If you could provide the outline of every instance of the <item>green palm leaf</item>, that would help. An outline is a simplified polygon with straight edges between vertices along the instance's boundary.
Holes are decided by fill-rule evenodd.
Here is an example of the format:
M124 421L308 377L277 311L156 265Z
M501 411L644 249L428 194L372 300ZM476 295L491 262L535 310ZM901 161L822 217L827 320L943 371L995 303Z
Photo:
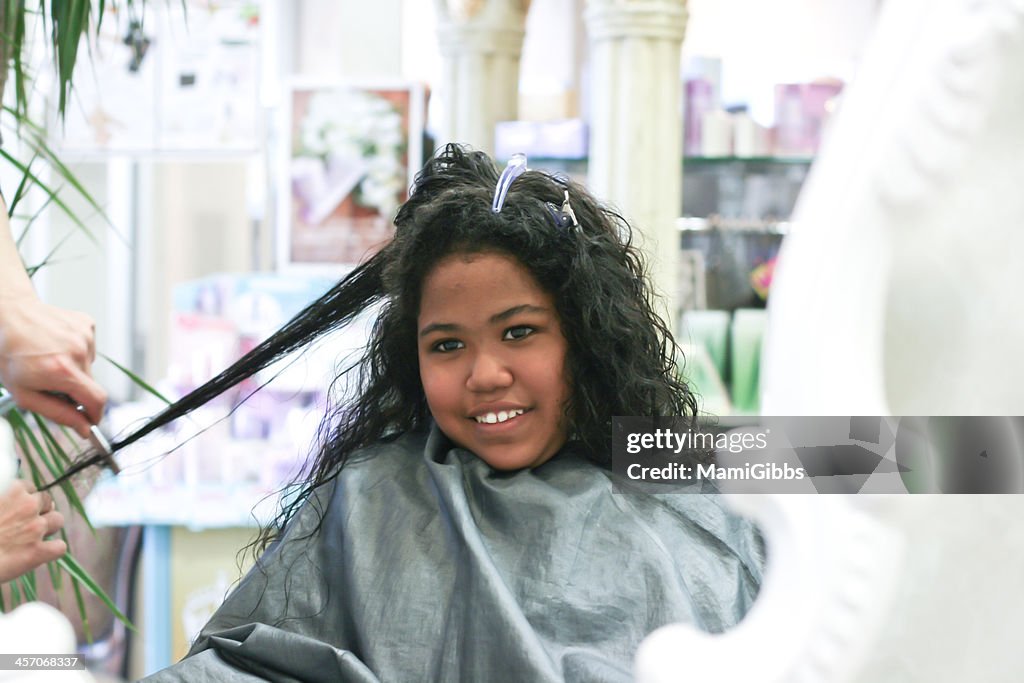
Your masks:
M82 216L74 211L60 193L66 188L82 199L112 228L102 208L49 146L47 128L31 118L29 105L35 77L28 63L29 46L27 26L39 21L48 39L49 54L57 79L57 112L62 121L73 92L73 79L79 51L99 31L107 5L105 0L80 0L41 0L29 7L24 0L0 0L0 102L9 82L13 90L13 104L0 109L5 134L19 139L32 157L27 163L0 146L0 163L8 163L20 172L21 180L7 205L10 216L33 188L45 195L41 207L28 223L47 207L59 209L94 243L98 243ZM71 442L58 440L45 421L33 414L31 421L17 412L8 416L30 477L38 485L62 474L73 459L61 444ZM130 628L135 628L95 581L72 556L70 552L47 568L53 587L60 592L67 574L88 640L91 635L82 589L92 593L120 620ZM0 613L38 595L34 573L8 583L10 601L0 591ZM72 510L92 527L81 500L68 482L62 489ZM111 361L147 391L166 401L159 393L126 368ZM122 0L119 4L131 15L136 4L133 0ZM51 177L57 179L56 184L42 180ZM67 536L62 529L61 534L67 543ZM40 173L43 166L48 173Z
M29 178L33 185L43 191L49 200L53 201L89 238L95 244L100 244L95 236L80 217L57 195L59 191L44 183L39 177L32 173L31 169L5 150L0 147L0 157L16 168Z
M126 367L120 364L105 354L100 353L102 357L131 379L135 384L167 405L171 405L172 401L165 397L164 395Z

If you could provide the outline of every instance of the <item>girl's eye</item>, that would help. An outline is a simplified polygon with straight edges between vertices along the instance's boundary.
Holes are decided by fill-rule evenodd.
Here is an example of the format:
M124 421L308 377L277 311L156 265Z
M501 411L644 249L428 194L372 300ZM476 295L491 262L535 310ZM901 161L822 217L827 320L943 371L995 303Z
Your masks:
M436 343L432 346L432 350L437 352L446 353L454 351L463 348L464 344L460 341L453 339L446 339L448 340L443 340Z
M518 326L507 329L504 333L503 340L519 340L528 337L536 331L535 328L528 326Z

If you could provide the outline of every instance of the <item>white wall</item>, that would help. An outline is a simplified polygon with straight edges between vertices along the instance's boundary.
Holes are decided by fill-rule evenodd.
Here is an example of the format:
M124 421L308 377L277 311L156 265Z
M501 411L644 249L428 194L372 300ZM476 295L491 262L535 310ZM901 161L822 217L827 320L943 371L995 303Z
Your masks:
M683 48L684 58L700 56L719 58L722 63L722 99L724 104L745 102L752 105L752 114L762 123L769 124L774 120L772 83L803 82L826 77L837 77L847 81L855 75L856 66L873 24L878 4L875 0L774 0L768 2L753 0L688 0L690 17Z
M248 213L247 162L243 159L222 159L205 161L147 163L142 172L146 194L141 213L140 240L138 251L139 285L143 302L138 311L138 342L143 348L144 377L154 381L164 378L168 365L169 336L173 287L181 282L223 272L247 272L259 268L258 246L253 234L254 225Z
M429 5L428 0L374 0L370 2L359 2L332 0L299 0L292 5L297 16L295 41L297 71L303 75L332 79L344 77L365 78L399 78L402 70L402 5L411 4Z

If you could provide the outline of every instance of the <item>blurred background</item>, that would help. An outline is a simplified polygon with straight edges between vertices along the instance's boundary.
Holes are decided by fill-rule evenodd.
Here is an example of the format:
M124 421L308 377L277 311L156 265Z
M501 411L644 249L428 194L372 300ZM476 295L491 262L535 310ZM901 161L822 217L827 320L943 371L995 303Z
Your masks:
M775 261L801 189L848 84L853 81L881 3L868 0L662 0L641 4L603 0L383 0L371 3L332 0L188 1L106 8L97 36L82 52L66 120L46 110L50 145L103 209L106 219L81 199L67 198L94 238L57 211L42 212L27 231L15 220L26 264L48 262L33 278L40 296L51 304L87 312L96 319L99 350L172 398L200 384L271 332L388 238L391 218L423 160L446 141L465 142L502 160L525 151L532 167L572 175L625 214L641 230L663 300L686 354L684 370L712 415L755 414L759 411L759 357ZM92 644L82 643L98 673L130 680L175 662L248 562L239 552L277 507L274 495L308 453L336 365L362 345L366 328L355 325L298 359L290 360L210 405L180 427L123 454L124 475L97 481L85 503L99 540L84 529L74 532L80 561L92 569L139 631L125 630L98 604L92 606ZM159 402L112 364L100 359L94 371L112 397L106 428L115 434L159 410ZM267 381L268 387L234 411L237 400ZM45 201L29 197L23 211L31 216ZM75 622L79 611L65 599L64 609ZM0 175L5 191L19 179Z

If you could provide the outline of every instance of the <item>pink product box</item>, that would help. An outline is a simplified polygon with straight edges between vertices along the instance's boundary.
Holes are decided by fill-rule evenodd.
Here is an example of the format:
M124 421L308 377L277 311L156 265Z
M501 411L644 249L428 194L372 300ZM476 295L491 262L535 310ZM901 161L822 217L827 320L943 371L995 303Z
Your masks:
M688 79L685 84L684 113L684 156L702 156L706 153L703 143L703 121L705 116L717 109L717 103L714 98L714 85L706 79Z
M183 392L189 391L208 381L241 356L239 344L240 340L237 326L230 321L219 317L194 313L173 313L172 318L170 336L169 378L173 386Z
M779 156L810 156L816 153L820 144L823 131L832 112L843 87L843 83L831 82L827 83L777 84L775 88L775 138L774 153Z
M535 122L531 121L510 121L496 123L495 136L495 154L498 159L507 159L518 152L529 156L562 159L580 159L586 157L588 150L588 125L580 119L566 119L568 120Z
M309 303L319 297L335 283L334 279L320 276L258 274L217 275L179 284L173 289L174 311L172 318L169 378L178 390L188 391L210 379L244 354L290 319Z
M314 388L304 392L280 391L271 386L250 395L246 401L235 408L230 417L231 436L235 439L266 440L277 442L291 443L291 436L288 422L292 410L315 412L318 416L325 411L325 389L318 390ZM253 383L249 388L249 394L259 388Z

